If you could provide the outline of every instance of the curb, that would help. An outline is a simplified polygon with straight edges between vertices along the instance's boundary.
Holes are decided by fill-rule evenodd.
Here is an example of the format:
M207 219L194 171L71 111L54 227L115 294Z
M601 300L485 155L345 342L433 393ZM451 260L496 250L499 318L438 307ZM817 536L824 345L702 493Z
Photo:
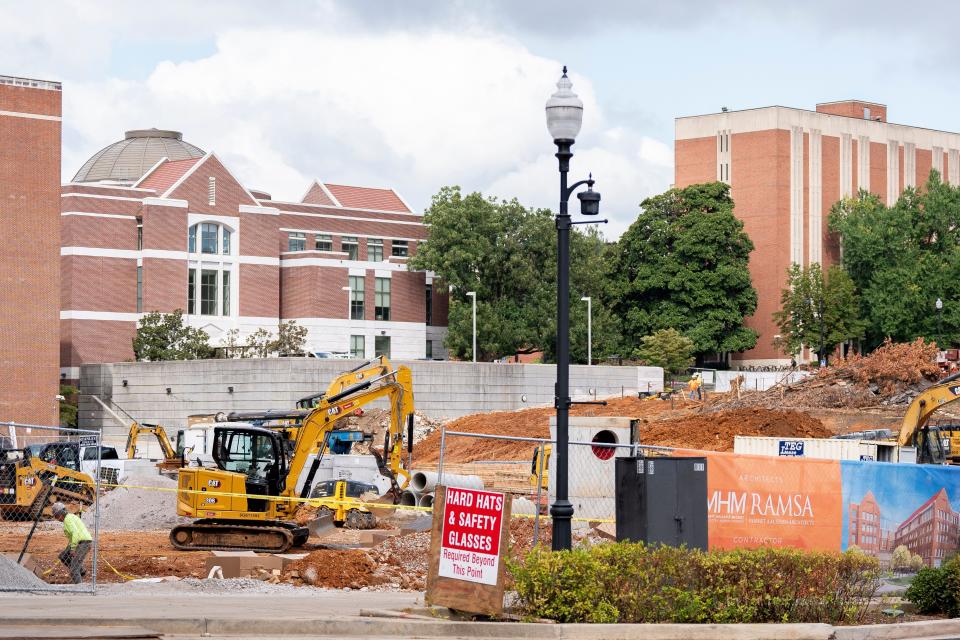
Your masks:
M249 619L224 617L182 618L171 617L159 618L132 617L124 619L105 617L85 617L84 623L91 626L135 626L170 635L228 635L240 637L289 636L315 635L347 638L392 637L445 638L450 637L500 639L657 640L892 640L945 636L960 636L960 619L842 627L814 623L800 624L551 624L500 622L431 621L397 618L324 617L320 618ZM76 623L61 618L23 617L2 617L0 621L3 625L40 625L61 626Z

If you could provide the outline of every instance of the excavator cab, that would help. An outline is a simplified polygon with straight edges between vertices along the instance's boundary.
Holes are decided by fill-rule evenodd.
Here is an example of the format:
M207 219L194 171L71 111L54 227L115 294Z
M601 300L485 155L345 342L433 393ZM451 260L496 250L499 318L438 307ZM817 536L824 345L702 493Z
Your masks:
M279 496L285 487L288 470L286 448L278 432L258 427L229 426L214 428L213 458L218 468L225 471L245 474L246 494L253 495ZM264 499L248 498L248 511L267 511L268 501Z

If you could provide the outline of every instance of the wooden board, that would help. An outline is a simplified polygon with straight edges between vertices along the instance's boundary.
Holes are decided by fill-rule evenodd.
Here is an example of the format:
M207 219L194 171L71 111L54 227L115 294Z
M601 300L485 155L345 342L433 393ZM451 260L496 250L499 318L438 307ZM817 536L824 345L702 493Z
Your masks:
M445 487L437 486L433 508L433 524L431 532L430 554L425 601L428 605L444 606L456 610L489 615L498 615L502 613L504 598L505 557L509 542L509 527L512 501L510 494L505 494L500 543L500 556L497 581L496 585L489 585L439 576L440 553L446 491Z

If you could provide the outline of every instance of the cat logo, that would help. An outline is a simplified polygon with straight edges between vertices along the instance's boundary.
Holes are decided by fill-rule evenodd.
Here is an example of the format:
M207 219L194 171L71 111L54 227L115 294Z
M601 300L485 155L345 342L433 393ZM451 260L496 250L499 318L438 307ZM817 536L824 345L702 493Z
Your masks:
M209 480L207 484L208 484L209 487L217 488L221 486L221 481L217 480Z
M341 412L341 408L337 406L334 406L327 410L328 415L337 415Z
M23 481L24 486L34 486L34 485L36 481L36 477L34 476L28 476L30 477L25 477Z

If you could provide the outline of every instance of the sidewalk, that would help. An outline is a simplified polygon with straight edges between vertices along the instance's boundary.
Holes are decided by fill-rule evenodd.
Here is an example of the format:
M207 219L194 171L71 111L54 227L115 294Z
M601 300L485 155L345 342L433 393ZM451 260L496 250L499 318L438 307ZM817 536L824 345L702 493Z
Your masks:
M960 620L907 623L861 627L834 627L824 624L754 625L595 625L462 622L430 619L420 616L402 617L402 610L423 607L422 593L316 590L306 597L295 594L220 594L162 595L149 593L82 595L47 594L43 595L0 594L0 628L27 625L72 625L141 627L161 634L187 636L281 637L384 638L454 638L517 639L576 638L584 640L891 640L906 638L960 637ZM392 618L361 616L361 611L397 615Z

